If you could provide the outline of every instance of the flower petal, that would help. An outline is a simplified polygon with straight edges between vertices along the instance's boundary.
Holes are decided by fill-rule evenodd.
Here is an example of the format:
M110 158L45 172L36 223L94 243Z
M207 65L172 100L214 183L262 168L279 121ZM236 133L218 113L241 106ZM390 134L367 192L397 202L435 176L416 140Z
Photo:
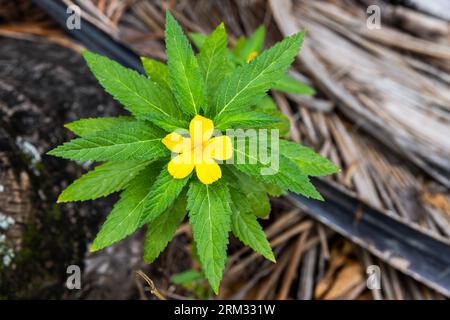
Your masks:
M233 152L233 148L232 143L230 137L224 135L222 136L215 137L208 141L204 149L205 156L209 156L217 160L227 160L232 156Z
M175 132L171 132L173 133L168 134L162 139L162 143L171 151L173 152L180 153L188 152L191 148L191 139L183 136Z
M257 51L253 51L249 53L246 59L246 61L247 63L254 59L257 55L258 57L258 53Z
M220 179L222 175L222 173L219 165L211 159L213 161L210 161L204 162L195 166L197 176L200 181L205 184L210 184Z
M189 175L193 170L194 169L193 154L190 152L186 152L184 153L179 155L175 157L169 162L168 167L168 172L176 179L182 179Z
M194 146L197 146L210 139L212 135L214 130L214 126L213 121L200 115L196 115L191 121L189 127L190 136L193 142Z

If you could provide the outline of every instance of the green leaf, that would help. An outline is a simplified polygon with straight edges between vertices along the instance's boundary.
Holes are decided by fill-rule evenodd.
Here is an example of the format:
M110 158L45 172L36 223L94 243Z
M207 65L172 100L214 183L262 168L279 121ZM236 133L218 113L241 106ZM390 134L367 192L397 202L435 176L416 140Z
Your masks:
M243 212L249 212L258 217L267 219L271 211L271 207L270 200L265 190L261 188L261 183L248 176L244 177L253 182L255 187L251 189L247 189L243 192L242 190L243 184L240 185L241 189L235 189L233 200L235 203L239 203L239 205ZM238 202L234 201L235 197ZM248 209L244 209L247 207L248 205Z
M247 40L240 51L240 58L242 62L246 62L249 55L251 53L255 51L259 54L262 51L264 43L265 35L265 29L263 25L261 25Z
M283 113L279 111L277 106L273 100L270 96L266 95L253 106L251 110L264 113L278 120L278 122L271 127L280 131L279 134L283 137L288 135L290 130L290 121Z
M278 111L265 111L264 113L278 120L279 121L269 128L278 129L279 131L279 135L282 137L287 137L290 131L290 123L289 118L282 113Z
M275 263L275 258L273 254L272 250L264 232L257 220L257 218L254 214L246 212L239 210L238 204L234 203L236 210L234 210L232 217L232 230L235 235L246 245L250 247L255 251L259 253L267 259Z
M266 113L257 112L251 111L245 112L238 112L230 114L226 114L222 116L215 119L215 127L220 130L225 130L231 128L243 129L246 128L265 128L272 127L280 122L278 119Z
M191 46L188 41L181 28L168 10L166 16L166 49L168 60L169 76L169 80L173 94L181 107L182 106L182 111L190 115L198 114L202 108L206 106L205 89L203 79L195 56Z
M233 216L236 211L238 211L245 212L254 214L253 209L251 205L247 196L247 195L252 193L250 190L242 191L242 189L239 189L239 184L231 184L229 183L228 185L232 202L231 203L231 208L233 212Z
M262 175L260 170L264 167L268 168L268 166L247 164L236 165L237 168L243 172L254 176L260 181L276 185L284 190L291 191L309 198L323 201L323 198L310 181L308 177L301 172L295 164L288 159L280 155L280 166L279 171L271 175Z
M162 87L167 88L165 89L170 89L168 71L168 66L163 63L153 59L145 57L141 57L142 64L147 75L150 79Z
M246 44L247 40L248 39L244 36L240 36L242 37L239 37L232 51L232 52L236 59L237 60L241 63L245 62L245 60L241 59L241 57L242 51Z
M150 189L154 181L160 170L160 164L152 164L144 170L134 179L130 183L126 190L122 192L120 199L115 205L96 237L91 248L91 252L97 251L125 238L141 226L141 219L144 209L144 203L148 198Z
M230 65L228 60L229 54L227 46L227 36L224 25L222 22L205 40L198 56L198 61L203 74L208 99L211 100L218 87L227 73L230 71ZM204 109L205 113L209 112L206 107Z
M147 120L151 122L155 125L159 127L168 132L170 132L174 131L178 129L188 128L189 122L185 120L182 120L171 117L157 113L147 113L142 115L141 114L141 118Z
M187 34L189 35L189 37L191 40L199 50L201 50L205 41L207 37L208 36L201 33L191 32Z
M165 166L157 178L150 191L149 197L145 204L145 208L144 213L142 217L142 223L146 223L156 218L161 214L168 208L169 208L181 192L184 187L189 180L190 175L183 179L176 179L171 176L167 170L167 166Z
M232 167L224 169L224 177L226 178L230 188L235 189L231 192L234 203L239 203L241 208L244 207L243 212L249 212L261 218L267 218L271 211L271 206L269 198L267 195L267 189L265 185L253 177L238 171Z
M297 164L300 169L305 175L316 176L322 176L331 174L339 172L339 168L333 163L310 148L301 145L297 143L284 140L280 140L280 152L285 156Z
M208 186L197 181L192 181L188 193L188 200L189 218L193 233L193 237L197 246L198 253L204 273L215 293L217 294L220 282L225 265L227 254L228 234L231 228L230 221L232 213L230 206L231 201L229 191L225 183L219 181Z
M307 85L288 75L284 75L280 77L280 79L273 85L272 89L284 92L303 95L313 95L315 94L315 90Z
M144 259L146 263L150 263L154 261L166 247L173 237L178 227L184 218L187 212L186 205L186 195L181 195L175 201L172 206L155 219L149 222L144 245Z
M136 121L133 117L125 116L118 117L111 117L89 118L82 119L63 125L68 129L79 136L83 137L90 134L97 132L109 130L123 124L131 123Z
M162 144L161 140L164 134L161 130L146 123L136 121L134 122L121 125L114 129L93 133L81 138L74 139L48 152L48 154L68 159L83 161L91 160L100 161L144 160L150 160L159 158L170 154L167 148Z
M276 185L286 191L288 190L304 196L319 200L324 200L320 194L309 180L309 179L300 169L297 164L281 154L277 154L277 150L271 149L270 151L275 153L270 156L276 160L272 161L268 161L268 163L262 163L258 155L251 152L248 141L243 137L236 137L237 143L234 144L234 151L235 157L234 165L238 170L254 177L262 182Z
M114 98L122 103L126 109L139 119L141 114L149 112L156 112L170 116L177 116L178 112L171 92L167 89L159 85L133 70L124 67L118 63L103 56L88 51L84 51L83 56L87 62L90 69L95 76L108 93L110 93Z
M150 161L125 161L121 162L110 162L98 166L93 170L85 174L75 181L64 190L59 197L57 202L59 203L75 201L84 201L99 198L124 189L132 179L148 165L150 164Z
M243 66L239 67L229 76L224 80L218 89L212 104L218 116L225 112L242 111L249 108L264 96L267 91L271 88L278 78L286 72L300 48L303 38L303 33L298 33L283 40L268 50L264 51L262 54Z
M171 278L171 282L177 285L182 285L191 284L191 283L199 280L203 280L204 278L203 274L201 272L194 270L191 269L174 275Z
M263 98L258 101L258 103L253 106L252 105L252 110L254 110L259 112L263 112L271 114L275 111L281 113L277 106L275 102L269 95L265 95Z
M271 205L270 200L266 192L253 192L247 194L247 198L251 207L252 207L252 214L253 214L258 217L261 218L267 219L269 216L271 212Z
M266 192L271 196L275 197L279 197L283 195L285 195L285 193L282 188L274 184L266 183L264 183L263 186L264 187Z

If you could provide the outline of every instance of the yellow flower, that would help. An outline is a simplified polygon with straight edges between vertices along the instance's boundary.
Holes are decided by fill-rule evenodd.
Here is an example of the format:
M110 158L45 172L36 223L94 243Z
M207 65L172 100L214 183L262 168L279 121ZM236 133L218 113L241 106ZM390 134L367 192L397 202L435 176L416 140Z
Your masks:
M258 57L258 53L257 51L253 51L249 53L246 59L246 61L247 63L254 59L257 55Z
M166 135L162 140L163 144L171 151L178 154L168 163L168 172L176 179L182 179L189 175L195 168L198 179L205 184L210 184L221 178L222 174L220 167L215 160L228 160L232 155L232 148L231 139L227 136L220 136L212 138L214 127L213 121L197 114L191 121L189 127L189 131L190 137L185 137L175 132Z

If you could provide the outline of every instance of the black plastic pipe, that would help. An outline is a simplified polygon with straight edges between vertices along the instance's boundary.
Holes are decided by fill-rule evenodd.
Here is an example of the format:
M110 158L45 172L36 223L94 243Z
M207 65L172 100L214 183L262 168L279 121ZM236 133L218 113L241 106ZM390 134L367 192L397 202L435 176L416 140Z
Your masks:
M325 203L292 194L288 197L311 216L352 241L359 245L397 269L443 294L450 298L450 242L445 239L440 239L418 228L414 228L397 218L375 209L344 192L339 190L322 180L314 179L314 183L325 199Z
M33 2L43 9L48 14L68 33L84 45L91 51L104 55L120 63L125 66L136 70L144 74L144 71L139 56L129 48L116 41L107 34L86 20L82 19L80 29L68 30L66 22L69 15L67 12L67 6L62 1L50 0L33 0Z

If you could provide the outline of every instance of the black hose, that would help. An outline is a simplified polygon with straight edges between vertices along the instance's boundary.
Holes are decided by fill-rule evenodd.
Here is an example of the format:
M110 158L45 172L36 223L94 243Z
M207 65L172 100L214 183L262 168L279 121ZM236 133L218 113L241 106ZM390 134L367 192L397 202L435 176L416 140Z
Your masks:
M125 66L136 70L139 72L144 73L144 71L139 56L133 51L122 44L117 42L111 37L86 20L82 19L81 23L81 27L79 30L75 29L71 30L68 29L66 23L68 17L67 8L62 1L48 0L32 0L36 4L49 14L66 32L79 41L91 51L104 55L120 63Z

